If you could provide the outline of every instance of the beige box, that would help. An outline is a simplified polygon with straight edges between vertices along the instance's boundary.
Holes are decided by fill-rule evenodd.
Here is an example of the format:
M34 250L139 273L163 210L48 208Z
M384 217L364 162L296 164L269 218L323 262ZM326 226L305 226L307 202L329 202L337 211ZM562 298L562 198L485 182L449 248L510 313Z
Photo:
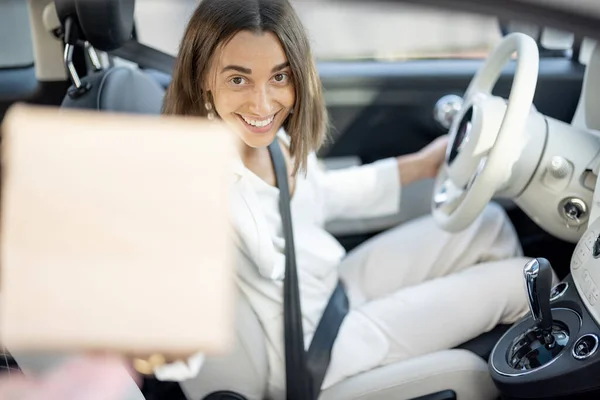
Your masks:
M0 340L8 349L34 351L110 351L141 356L156 353L177 357L201 351L210 354L226 351L233 337L233 243L230 239L229 196L233 137L222 125L202 119L160 116L140 116L69 110L18 105L9 111L2 126L2 184L0 258Z

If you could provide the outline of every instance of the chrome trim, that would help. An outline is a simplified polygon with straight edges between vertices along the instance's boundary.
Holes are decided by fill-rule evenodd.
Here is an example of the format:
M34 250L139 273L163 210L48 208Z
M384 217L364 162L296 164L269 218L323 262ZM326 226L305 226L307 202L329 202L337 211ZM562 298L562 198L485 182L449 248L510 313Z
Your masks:
M508 373L500 371L497 369L493 362L495 353L499 345L504 339L514 328L510 328L509 330L502 335L492 350L489 358L490 362L489 363L495 372L502 376L513 377L517 377L529 374L543 369L552 364L568 351L564 351L560 352L558 356L553 359L549 362L545 364L540 367L526 371L515 373ZM575 311L571 309L560 307L562 308L556 308L553 310L562 310L570 312L576 315L579 321L579 328L581 328L582 323L582 319L580 315Z
M473 105L471 104L464 103L461 108L461 109L453 118L452 124L449 128L448 133L449 139L444 158L445 164L449 166L451 164L450 157L453 150L456 150L456 157L459 152L458 146L456 146L456 142L459 130L461 124L465 119L465 117L470 113L472 114L468 120L471 123L473 115Z
M449 165L453 163L455 159L459 156L465 144L469 142L473 125L472 120L465 121L461 120L457 125L454 133L449 141L448 145L446 149L445 158L446 164ZM460 131L463 125L464 121L464 132L462 135ZM455 154L452 160L449 159L452 154L454 150ZM464 119L466 115L462 117ZM461 140L457 143L457 140Z
M464 197L465 191L454 187L450 190L447 185L454 185L447 177L442 183L434 188L434 192L432 196L432 200L434 208L441 210L447 214L454 212Z
M73 60L73 54L74 46L67 43L64 50L64 62L74 86L78 89L81 87L81 82L72 60Z
M487 163L488 157L489 156L485 155L479 161L475 171L470 178L466 185L465 190L470 190L473 185L475 181L483 171Z
M568 227L578 227L582 225L588 221L589 215L589 208L585 202L585 201L577 197L567 197L562 200L559 204L559 213L562 218L566 223ZM580 215L578 216L568 214L565 208L569 203L574 206L580 211Z
M552 302L552 301L556 300L564 295L567 291L569 287L569 286L568 282L560 282L551 289L551 294L558 286L563 285L564 285L564 289L555 295L550 297L550 301Z
M434 118L440 125L446 129L450 129L453 121L460 112L462 108L463 104L463 98L456 95L451 94L441 97L436 103L433 111Z
M446 187L444 183L438 192L437 190L434 194L433 199L435 208L439 208L445 204L449 199L449 198Z
M85 43L85 47L86 51L91 63L95 70L95 71L99 71L102 70L102 65L95 49L90 43L86 41Z
M533 320L537 323L542 322L542 310L539 302L537 280L539 275L540 267L539 262L535 259L531 259L525 266L523 271L524 275L527 295L529 306Z
M578 360L584 360L594 355L598 349L599 345L599 339L597 335L590 333L582 335L574 342L571 352L574 358ZM590 352L585 356L579 356L575 354L575 349L577 342L578 342L586 337L591 337L595 340L595 344Z
M462 138L462 139L456 149L456 153L460 153L465 145L470 141L471 132L473 128L473 125L472 120L466 121L464 134Z

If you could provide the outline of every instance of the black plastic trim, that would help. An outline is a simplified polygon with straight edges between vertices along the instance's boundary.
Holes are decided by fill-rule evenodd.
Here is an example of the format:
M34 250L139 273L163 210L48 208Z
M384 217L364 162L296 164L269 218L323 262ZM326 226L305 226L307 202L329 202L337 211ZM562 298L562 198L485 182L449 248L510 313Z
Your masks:
M162 72L168 73L172 73L175 63L175 57L140 43L135 40L130 40L121 47L115 50L109 52L109 54L138 64L142 68L148 68L155 69Z
M243 396L236 392L228 391L218 391L216 392L210 393L210 394L206 396L201 400L248 400Z
M430 394L416 398L410 399L413 400L457 400L457 398L456 393L452 390L444 390L446 391L442 391Z

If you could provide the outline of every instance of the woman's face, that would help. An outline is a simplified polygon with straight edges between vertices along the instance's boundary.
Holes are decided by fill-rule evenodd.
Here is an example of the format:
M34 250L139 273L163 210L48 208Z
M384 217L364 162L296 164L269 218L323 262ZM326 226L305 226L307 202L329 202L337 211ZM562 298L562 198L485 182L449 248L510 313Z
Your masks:
M212 92L215 107L218 115L236 131L244 143L250 147L255 148L268 146L275 138L276 134L294 106L295 96L290 67L284 50L276 35L270 32L256 34L249 31L240 31L218 52L211 67L209 88Z

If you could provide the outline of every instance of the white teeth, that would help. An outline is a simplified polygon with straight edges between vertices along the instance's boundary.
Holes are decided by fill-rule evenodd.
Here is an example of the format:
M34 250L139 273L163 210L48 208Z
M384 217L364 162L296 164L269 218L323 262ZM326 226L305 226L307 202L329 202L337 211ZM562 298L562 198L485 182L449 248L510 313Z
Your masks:
M242 116L242 117L246 123L253 126L260 127L264 127L268 125L273 121L274 117L275 116L272 116L264 120L252 120Z

